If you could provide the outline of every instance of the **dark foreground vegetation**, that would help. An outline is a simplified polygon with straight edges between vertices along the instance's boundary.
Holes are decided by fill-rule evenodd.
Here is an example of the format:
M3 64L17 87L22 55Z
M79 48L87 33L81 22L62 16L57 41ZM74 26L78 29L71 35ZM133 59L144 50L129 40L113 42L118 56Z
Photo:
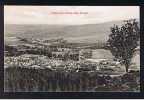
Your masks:
M5 81L4 79L5 85L5 91L8 92L23 92L21 91L28 92L37 92L44 91L42 92L49 91L58 91L56 92L63 91L68 91L66 92L75 91L79 91L77 92L84 91L88 92L103 91L116 91L121 92L128 91L132 91L136 92L140 90L139 73L138 71L130 71L130 72L120 76L112 77L108 75L105 75L99 74L96 72L68 72L56 71L52 71L48 69L31 69L19 67L10 67L5 69Z

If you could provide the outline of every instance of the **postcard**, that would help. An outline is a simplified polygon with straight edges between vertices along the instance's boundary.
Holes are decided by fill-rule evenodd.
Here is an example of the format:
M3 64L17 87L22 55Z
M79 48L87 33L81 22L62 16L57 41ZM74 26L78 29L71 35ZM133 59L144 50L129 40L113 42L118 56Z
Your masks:
M4 92L140 92L140 14L140 10L139 6L43 6L33 5L29 6L25 5L21 6L11 5L5 5L4 8Z

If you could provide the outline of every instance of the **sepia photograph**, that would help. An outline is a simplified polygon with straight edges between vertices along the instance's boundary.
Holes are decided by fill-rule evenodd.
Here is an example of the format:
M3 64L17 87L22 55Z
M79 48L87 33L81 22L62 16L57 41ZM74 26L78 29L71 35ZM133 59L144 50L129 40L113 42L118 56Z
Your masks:
M4 6L4 92L140 92L140 20L140 11L139 6L14 6Z

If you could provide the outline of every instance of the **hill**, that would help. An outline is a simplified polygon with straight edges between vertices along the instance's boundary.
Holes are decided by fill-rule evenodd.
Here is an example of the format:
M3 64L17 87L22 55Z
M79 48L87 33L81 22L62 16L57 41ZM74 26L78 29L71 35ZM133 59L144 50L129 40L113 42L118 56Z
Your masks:
M114 25L114 24L119 25L123 24L122 23L122 21L111 21L113 22L109 22L97 24L93 24L77 25L43 25L26 25L6 24L5 27L5 37L7 40L7 37L16 37L33 38L46 39L59 38L63 38L69 41L70 42L84 42L88 43L88 42L92 43L99 42L105 42L108 38L109 33L110 35L110 27Z

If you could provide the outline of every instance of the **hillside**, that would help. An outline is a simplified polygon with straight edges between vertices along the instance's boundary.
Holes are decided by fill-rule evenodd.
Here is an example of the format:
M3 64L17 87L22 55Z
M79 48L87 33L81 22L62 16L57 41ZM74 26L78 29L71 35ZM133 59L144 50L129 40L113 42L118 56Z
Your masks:
M110 27L114 25L115 24L119 25L123 22L121 21L112 21L114 22L110 22L98 24L94 24L78 25L25 25L7 24L5 26L5 38L10 37L18 37L31 38L48 39L61 37L71 42L88 42L92 43L100 41L104 41L103 42L107 40L110 33Z

